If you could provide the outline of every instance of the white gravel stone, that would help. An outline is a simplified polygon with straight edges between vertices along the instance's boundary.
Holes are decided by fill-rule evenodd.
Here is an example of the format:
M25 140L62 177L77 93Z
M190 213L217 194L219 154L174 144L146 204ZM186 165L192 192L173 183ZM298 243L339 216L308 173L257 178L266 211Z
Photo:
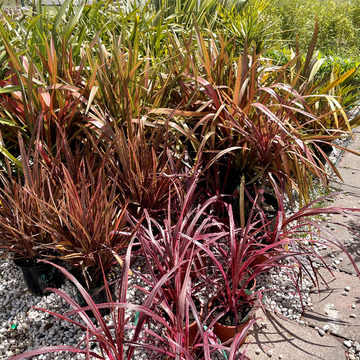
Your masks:
M352 344L353 343L349 340L344 340L343 343L347 348L351 348Z
M268 351L267 354L268 357L272 357L274 352L274 350L272 349Z

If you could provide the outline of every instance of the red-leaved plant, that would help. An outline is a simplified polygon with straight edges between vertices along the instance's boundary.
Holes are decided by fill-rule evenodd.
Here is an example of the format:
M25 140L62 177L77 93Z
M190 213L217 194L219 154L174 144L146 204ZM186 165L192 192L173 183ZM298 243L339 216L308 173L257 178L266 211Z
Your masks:
M65 314L60 314L44 309L39 309L67 321L84 330L84 337L77 346L58 345L45 347L29 351L11 358L11 360L18 360L37 355L58 352L80 353L86 355L87 359L119 360L136 358L136 349L140 348L149 352L150 357L168 353L162 344L163 338L153 330L147 327L143 323L133 324L137 313L156 322L165 328L169 328L167 322L155 312L151 310L153 298L148 301L143 305L137 305L126 302L129 283L129 275L131 277L130 262L133 239L129 244L124 260L114 253L116 259L122 267L121 277L119 281L119 293L117 302L112 299L103 267L103 278L108 298L108 302L100 304L95 304L91 297L77 279L63 267L53 264L73 283L86 301L86 306L82 307L67 294L61 290L52 288L46 289L54 292L67 302L74 309ZM111 309L112 311L106 320L102 315L100 309ZM88 309L94 314L95 319L91 319L87 314ZM92 351L92 343L98 344L98 351ZM82 321L73 318L72 314L78 314ZM133 336L134 330L137 335L135 342ZM108 325L110 317L113 325Z
M210 345L211 335L205 330L202 315L202 305L199 295L204 284L196 279L204 270L204 263L202 263L205 248L213 244L227 233L223 231L213 232L209 231L216 223L213 217L206 212L217 199L213 198L200 205L196 206L196 183L197 177L194 177L185 198L179 207L169 200L167 216L162 222L158 222L145 211L145 220L138 230L138 235L142 248L142 252L146 265L147 275L137 272L136 273L152 291L148 290L144 287L138 287L145 293L154 298L156 309L159 313L166 318L169 324L169 329L164 329L164 339L168 344L170 358L189 358L203 353L204 359L209 359L216 346ZM145 321L145 316L141 316L139 321Z

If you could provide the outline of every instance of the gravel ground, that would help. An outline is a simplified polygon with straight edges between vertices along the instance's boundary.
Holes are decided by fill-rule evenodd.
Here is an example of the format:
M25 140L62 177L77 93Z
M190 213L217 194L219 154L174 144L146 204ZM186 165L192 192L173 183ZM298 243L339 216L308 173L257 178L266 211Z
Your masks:
M42 308L62 314L71 309L65 301L55 294L50 294L46 296L34 296L26 289L22 277L21 271L9 260L1 260L0 265L0 314L0 359L6 359L17 354L44 346L57 345L77 345L84 337L84 332L67 321L59 319L48 313L34 309L32 306ZM264 304L292 319L300 320L301 310L300 296L295 294L295 289L284 269L275 269L264 275L258 279L258 289L268 289L269 284L274 291L268 292ZM54 353L32 357L32 359L55 359L59 360L72 359L84 359L84 356L67 353ZM306 302L311 301L308 297L311 283L305 278L303 284L303 295ZM138 303L141 295L137 290L131 289L129 293L129 300ZM67 281L60 289L74 297L74 287ZM147 356L138 354L137 359L147 359ZM224 357L215 355L213 359L224 359ZM105 317L109 321L109 316Z
M44 296L34 296L26 289L22 277L21 271L9 260L1 260L0 265L0 325L0 359L7 359L12 356L26 351L44 346L57 345L77 345L85 336L84 332L67 321L59 319L50 314L31 308L34 306L63 314L70 309L69 305L57 295L51 294ZM301 316L302 308L300 298L290 277L287 267L273 269L257 278L257 290L264 290L264 306L302 324ZM70 353L53 353L31 357L33 359L51 360L84 359L84 355L77 355ZM304 277L301 284L302 296L304 305L311 309L312 304L309 294L312 284L309 278ZM137 290L130 288L128 296L128 300L133 303L141 303L141 293ZM345 346L350 345L349 349L356 359L360 358L356 350L360 345L347 340ZM74 298L75 292L72 285L68 281L60 288ZM149 359L146 353L143 351L137 355L136 359ZM223 356L214 353L213 360L224 360ZM142 284L139 279L133 278L132 283ZM111 323L109 316L105 316L110 325ZM318 329L319 333L324 330ZM292 276L297 275L292 272Z
M10 260L1 260L0 265L0 349L0 359L7 359L12 356L23 352L44 346L64 344L69 345L76 345L84 334L83 332L68 322L60 319L56 319L53 315L31 308L33 306L63 313L70 309L69 305L63 300L53 293L46 296L35 296L28 291L23 280L21 271ZM33 359L83 359L83 356L79 356L66 354L50 354L41 356L33 357ZM66 283L60 289L70 293L74 293L72 286Z

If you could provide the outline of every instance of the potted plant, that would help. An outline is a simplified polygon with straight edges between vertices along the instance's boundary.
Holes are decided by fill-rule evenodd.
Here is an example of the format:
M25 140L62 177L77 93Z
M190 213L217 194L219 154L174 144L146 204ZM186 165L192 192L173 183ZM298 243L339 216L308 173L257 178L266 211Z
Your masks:
M169 199L175 199L183 190L185 181L188 177L183 162L183 156L179 150L175 150L175 145L178 140L178 136L171 133L167 124L162 124L160 119L146 122L142 119L133 120L130 128L117 123L114 118L111 122L104 117L104 125L99 133L105 140L104 156L102 160L109 171L109 175L116 179L117 191L120 201L128 203L128 213L139 220L142 216L145 208L153 218L163 219ZM112 144L109 150L108 143ZM175 182L178 186L172 186Z
M51 249L52 239L51 234L46 231L38 225L37 221L41 214L41 208L39 204L39 200L43 201L52 199L54 202L59 196L57 184L50 170L40 162L37 151L32 158L25 151L21 137L19 137L22 159L21 164L22 174L15 178L7 161L7 171L0 172L0 181L1 185L0 196L0 249L4 250L6 255L10 253L15 263L22 271L25 282L30 291L36 295L42 295L45 287L59 287L63 281L61 273L55 268L48 264L38 262L39 259L57 259L57 252Z
M190 244L191 240L175 229L176 225L171 226L167 221L162 224L156 223L150 220L147 213L147 222L153 226L147 228L141 227L139 230L139 238L142 245L144 255L150 277L137 273L147 284L151 288L158 288L156 295L158 309L164 318L166 318L173 328L182 329L182 345L188 348L190 348L198 331L198 323L201 319L203 311L203 306L196 294L191 275L194 258L195 247L194 243ZM142 287L141 290L145 293L150 293Z
M317 243L341 250L349 257L358 275L360 274L356 265L343 244L335 237L322 227L317 217L326 214L347 214L355 219L359 209L344 209L333 207L318 208L315 204L324 201L328 198L323 196L300 209L292 215L288 216L283 211L279 211L276 228L270 231L266 231L261 228L266 228L266 219L262 221L260 229L256 218L250 216L245 228L235 228L231 206L229 206L229 235L226 242L218 242L218 252L222 257L210 256L212 261L220 276L208 279L219 289L209 303L209 311L212 319L211 323L214 327L214 332L222 342L226 342L240 332L243 336L242 343L245 339L246 331L251 327L251 311L253 306L260 304L261 294L252 291L249 285L256 276L274 266L280 266L297 269L298 278L293 277L294 284L301 298L301 292L298 286L303 273L307 273L316 287L319 275L313 262L320 262L329 269L324 258L317 253L313 245ZM304 264L310 264L314 273L310 273ZM262 262L258 261L261 256L269 254ZM287 258L291 260L288 262L282 262Z
M113 182L105 171L103 166L91 168L88 162L81 160L77 172L71 171L63 164L59 170L62 180L60 187L63 195L60 201L56 204L42 202L42 213L39 219L41 228L53 237L53 249L60 253L60 259L72 266L72 270L79 278L80 283L93 295L98 294L97 302L107 301L104 291L102 295L98 293L103 287L103 268L107 275L114 264L113 252L118 253L126 248L131 238L131 231L127 219L126 204L121 204L117 201L116 188L116 178Z
M197 255L205 253L205 249L225 235L225 231L212 232L208 231L216 224L215 218L207 213L216 198L210 199L200 206L196 206L197 194L196 195L197 178L195 175L184 199L179 200L180 204L174 202L169 199L167 217L161 222L155 220L145 209L145 218L137 232L142 246L142 252L146 265L145 275L135 270L135 275L140 277L148 286L138 287L146 294L154 293L156 307L162 316L168 320L172 331L165 330L165 337L169 337L175 341L180 350L195 354L202 348L201 344L205 336L203 326L203 306L199 296L206 283L201 280L204 276L204 270L197 262ZM177 350L172 344L173 352L177 354Z
M208 309L211 322L210 326L214 326L214 332L223 344L237 335L235 334L241 334L238 340L242 344L245 340L246 333L253 322L252 315L261 301L261 294L255 291L255 279L257 275L264 271L265 267L260 267L252 268L250 265L257 255L252 246L254 240L254 236L258 233L257 224L249 218L244 228L236 228L231 205L227 206L229 217L229 230L224 238L216 243L214 251L208 252L216 276L208 276L207 282L213 284L215 289L213 297L209 301Z

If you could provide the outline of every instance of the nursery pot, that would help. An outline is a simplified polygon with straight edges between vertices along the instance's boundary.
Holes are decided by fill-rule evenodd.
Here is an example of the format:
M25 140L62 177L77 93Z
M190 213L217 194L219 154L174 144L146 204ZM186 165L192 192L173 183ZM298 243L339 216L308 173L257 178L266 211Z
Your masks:
M240 324L236 327L237 326L230 326L221 324L219 321L214 324L214 328L213 330L216 335L220 340L223 343L235 337L236 333L241 333L244 329L249 323L250 322L250 318L245 321L245 322ZM244 343L246 339L246 334L241 341L239 346L243 344Z
M241 333L247 326L251 320L248 315L251 310L250 305L248 310L249 310L243 318L241 323L237 324L237 326L229 325L223 323L221 317L214 325L213 330L216 336L220 339L221 343L223 343L233 338L237 333ZM251 283L250 281L250 286L248 290L254 291L256 285L256 281L255 277ZM210 312L216 301L216 296L209 304L208 308ZM235 319L235 315L229 312L224 314L223 318L232 315ZM240 342L240 346L244 343L246 339L246 334ZM212 315L209 316L213 319Z
M190 324L189 325L189 344L190 346L193 342L195 338L198 331L198 325L196 321L195 321ZM200 307L200 312L199 314L200 320L203 316L203 308L202 304L198 298L197 297L193 297L194 303Z
M13 259L14 263L21 269L25 283L28 287L29 291L35 295L44 295L44 289L49 287L58 288L63 284L64 278L61 272L55 267L49 264L40 262L39 263L34 260L20 259Z
M82 284L85 289L92 299L95 304L100 304L109 302L107 295L106 289L104 285L93 287L88 288ZM78 304L82 307L86 307L89 305L88 304L79 291L76 288L76 299ZM110 308L105 308L103 309L99 309L100 313L102 316L106 315L110 313ZM113 301L115 301L115 290L114 286L109 286L109 288ZM87 310L86 313L88 316L94 318L95 316L92 310Z
M250 317L247 318L248 314L243 318L247 320L240 323L236 326L224 324L222 321L223 317L230 316L235 317L235 315L230 312L228 312L214 324L213 331L222 343L234 338L237 333L241 333L244 329L249 323L250 321ZM212 310L210 309L214 306L214 302L217 300L215 298L214 300L210 302L208 308L210 312ZM246 338L246 334L241 341L240 344L241 345L245 342ZM213 319L213 315L210 315L210 318Z
M274 257L275 256L271 253L263 253L255 257L252 261L250 265L250 267L253 267L258 266L263 264L270 259ZM271 267L273 266L271 263L267 266Z

